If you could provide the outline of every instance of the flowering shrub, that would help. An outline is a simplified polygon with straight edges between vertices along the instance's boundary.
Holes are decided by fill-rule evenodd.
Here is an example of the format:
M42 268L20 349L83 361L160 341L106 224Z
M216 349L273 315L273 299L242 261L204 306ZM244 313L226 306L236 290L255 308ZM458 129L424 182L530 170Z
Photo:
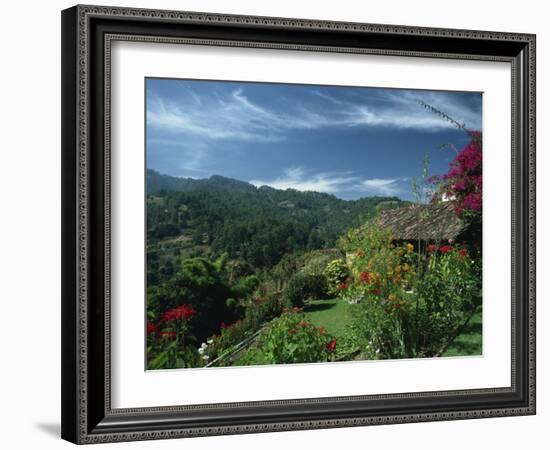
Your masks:
M329 262L326 266L324 273L325 277L327 281L327 289L329 294L335 295L343 288L344 282L349 275L349 270L345 262L341 259L336 259Z
M187 324L187 320L194 316L197 312L192 307L184 303L182 306L176 307L165 312L162 320L166 323L177 323L184 326Z
M448 342L454 338L456 332L472 313L479 303L479 272L467 249L456 245L427 245L425 253L418 254L412 244L397 245L393 243L390 231L371 226L350 232L341 243L347 250L351 275L339 287L339 296L353 304L353 321L348 334L355 338L355 344L361 348L363 358L374 359L432 356L439 354Z
M235 346L261 328L267 322L280 314L284 309L286 304L279 295L267 295L267 296L254 298L251 303L246 309L244 317L230 324L221 323L219 333L211 337L212 342L209 345L209 350L208 354L211 361L225 354L231 353Z
M303 314L294 310L290 310L273 320L260 335L255 345L251 348L239 359L238 364L246 365L259 364L278 364L322 362L332 360L337 346L337 340L328 334L322 327L317 327L310 322L306 321Z
M413 252L414 247L410 244L399 246L393 244L391 234L388 230L381 229L375 226L369 226L349 233L341 243L348 251L348 259L350 266L350 276L338 287L339 295L352 303L357 303L363 300L384 300L391 299L391 304L385 305L392 308L399 306L404 296L404 292L409 289L415 274L413 267L415 259Z
M395 358L402 357L405 352L402 327L402 318L409 308L410 296L409 292L416 276L415 269L416 255L412 244L394 245L390 231L374 226L368 226L348 233L341 243L348 253L348 258L351 270L344 289L340 289L340 297L355 305L353 313L353 320L349 334L354 336L357 345L361 348L364 358L370 359Z
M189 334L189 328L190 320L197 314L196 310L186 303L166 311L163 315L161 321L157 324L150 322L147 323L147 338L148 346L147 350L148 360L148 369L154 369L188 367L196 367L197 354L188 341L194 340Z
M449 172L443 176L437 177L432 177L431 181L435 184L438 184L440 193L453 200L456 203L455 210L461 217L469 222L478 222L481 220L482 200L482 137L480 132L474 131L468 131L471 139L464 149L459 152L451 163Z

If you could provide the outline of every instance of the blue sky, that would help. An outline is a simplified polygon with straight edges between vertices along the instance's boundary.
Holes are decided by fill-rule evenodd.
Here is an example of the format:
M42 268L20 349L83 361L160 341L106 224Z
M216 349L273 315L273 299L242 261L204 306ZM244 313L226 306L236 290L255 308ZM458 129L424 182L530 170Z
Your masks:
M477 93L259 83L158 79L146 79L147 109L147 167L168 175L195 178L206 178L215 174L246 181L258 186L267 185L281 189L291 188L329 193L341 198L352 199L374 195L389 195L411 200L412 178L422 175L424 154L429 153L429 172L433 175L445 173L455 153L452 148L439 148L447 143L460 150L468 141L466 133L419 105L422 101L435 107L474 130L482 130L481 94Z

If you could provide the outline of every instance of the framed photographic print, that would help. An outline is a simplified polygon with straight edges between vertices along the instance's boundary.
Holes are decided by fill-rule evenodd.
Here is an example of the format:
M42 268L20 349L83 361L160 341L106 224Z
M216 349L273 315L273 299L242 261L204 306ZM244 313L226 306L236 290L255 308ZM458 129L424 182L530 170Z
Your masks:
M76 443L88 443L535 414L535 35L89 6L76 6L62 12L62 257L62 437Z

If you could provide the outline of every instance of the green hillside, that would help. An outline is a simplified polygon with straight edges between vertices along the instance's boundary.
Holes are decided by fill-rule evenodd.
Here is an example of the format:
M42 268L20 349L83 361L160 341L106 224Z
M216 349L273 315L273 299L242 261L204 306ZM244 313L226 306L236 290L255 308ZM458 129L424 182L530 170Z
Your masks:
M395 197L368 197L352 201L343 200L329 194L314 192L304 192L288 189L283 191L264 186L258 188L248 183L219 176L199 180L171 177L148 170L147 219L148 269L148 283L155 283L172 275L181 256L207 256L215 258L226 252L231 259L237 259L250 266L251 271L277 264L285 254L332 247L339 236L348 229L358 226L379 209L402 206L406 203Z

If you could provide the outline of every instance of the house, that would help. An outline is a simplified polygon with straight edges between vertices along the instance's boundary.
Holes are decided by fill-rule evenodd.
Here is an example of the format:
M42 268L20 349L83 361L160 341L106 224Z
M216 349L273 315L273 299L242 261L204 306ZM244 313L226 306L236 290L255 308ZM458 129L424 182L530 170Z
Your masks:
M456 214L453 202L439 202L430 204L415 204L405 207L382 211L373 221L377 226L390 229L394 240L402 242L409 242L417 246L419 241L422 246L431 243L465 242L478 248L481 246L481 229L473 229Z

